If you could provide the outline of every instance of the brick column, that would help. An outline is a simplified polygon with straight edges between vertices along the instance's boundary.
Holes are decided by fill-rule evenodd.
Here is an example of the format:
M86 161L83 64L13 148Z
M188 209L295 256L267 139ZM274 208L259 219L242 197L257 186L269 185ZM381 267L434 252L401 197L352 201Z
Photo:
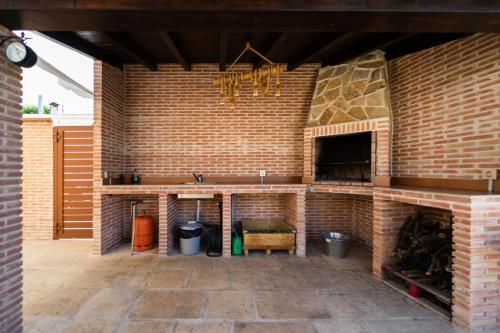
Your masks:
M159 255L171 255L174 249L175 233L175 228L178 222L178 211L176 195L172 194L160 193L159 196Z
M0 155L2 166L0 173L0 207L1 211L0 220L0 332L22 333L22 233L21 228L22 224L21 211L21 169L22 159L21 140L22 136L21 129L21 68L10 63L4 56L5 43L0 49ZM0 35L13 35L9 30L0 25Z
M393 201L383 200L374 195L373 204L373 255L372 264L373 274L381 279L382 275L382 265L390 260L392 252L396 243L399 231L406 217L412 214L415 210L414 206L409 205Z
M161 256L168 255L168 220L167 215L168 217L168 202L170 198L164 193L160 193L158 197L158 239L159 255Z
M98 231L100 235L98 238L94 237L94 253L103 255L118 247L121 242L123 241L124 237L123 227L126 210L130 210L130 205L128 200L124 200L123 196L117 195L100 195L100 224L94 225L94 231ZM100 243L100 252L97 252L97 247L96 243ZM94 212L94 219L96 216Z
M305 217L305 205L306 201L305 196L305 191L296 193L286 194L285 204L286 206L286 218L287 222L295 227L296 231L296 255L300 257L306 257L306 240Z
M224 193L222 197L223 211L223 225L222 229L223 237L223 257L231 257L231 234L232 228L231 213L232 206L231 197L231 193Z
M500 224L500 196L473 196L469 205L457 205L453 212L453 294L452 319L454 324L474 332L479 331L495 331L500 329L500 293L499 272L500 246L499 242Z

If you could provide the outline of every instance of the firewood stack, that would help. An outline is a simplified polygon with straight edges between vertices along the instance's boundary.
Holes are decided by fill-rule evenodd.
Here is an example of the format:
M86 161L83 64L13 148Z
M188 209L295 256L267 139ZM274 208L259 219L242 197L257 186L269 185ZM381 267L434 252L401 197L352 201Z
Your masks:
M444 223L423 215L419 212L414 215L408 217L401 228L398 237L397 243L393 253L396 263L393 267L397 271L410 278L434 287L440 290L447 291L451 289L452 274L451 272L452 258L451 223Z

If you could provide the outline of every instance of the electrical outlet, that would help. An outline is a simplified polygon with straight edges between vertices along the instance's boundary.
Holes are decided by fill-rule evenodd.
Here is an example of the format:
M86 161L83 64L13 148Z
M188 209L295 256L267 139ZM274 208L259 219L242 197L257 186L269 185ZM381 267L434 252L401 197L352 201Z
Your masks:
M493 180L497 179L497 170L492 168L493 169L483 169L482 172L482 178L490 180L489 179Z
M260 177L265 177L266 175L266 170L260 170L259 173Z

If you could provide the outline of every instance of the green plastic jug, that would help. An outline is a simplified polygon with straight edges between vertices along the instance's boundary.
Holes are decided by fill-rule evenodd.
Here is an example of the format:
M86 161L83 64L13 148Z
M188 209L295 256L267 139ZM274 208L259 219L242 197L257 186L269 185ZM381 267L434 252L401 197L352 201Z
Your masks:
M233 233L232 236L232 255L242 255L243 251L243 248L242 239L237 233Z

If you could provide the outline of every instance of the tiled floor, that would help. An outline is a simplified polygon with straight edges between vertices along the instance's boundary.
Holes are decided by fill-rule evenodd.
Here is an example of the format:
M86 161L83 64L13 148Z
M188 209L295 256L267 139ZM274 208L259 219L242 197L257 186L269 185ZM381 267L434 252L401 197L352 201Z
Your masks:
M32 241L24 243L24 323L26 332L85 332L196 333L226 333L282 332L291 333L362 332L455 332L449 323L373 278L369 271L369 256L364 250L352 249L348 259L336 260L319 255L313 255L305 259L292 256L259 256L224 258L209 258L205 256L159 258L155 255L128 256L125 248L112 254L101 257L91 255L91 243L87 241Z

